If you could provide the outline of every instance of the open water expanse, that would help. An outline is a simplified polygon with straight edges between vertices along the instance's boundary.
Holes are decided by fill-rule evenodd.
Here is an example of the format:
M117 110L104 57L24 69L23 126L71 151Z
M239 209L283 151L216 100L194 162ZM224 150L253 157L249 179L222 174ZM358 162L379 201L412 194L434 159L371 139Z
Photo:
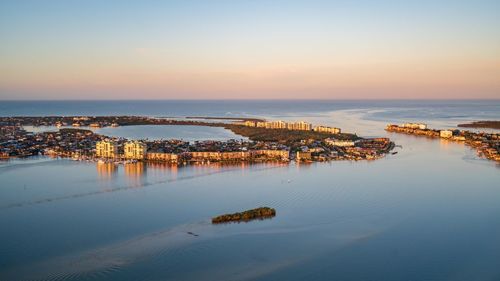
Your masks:
M387 136L396 141L398 154L374 161L317 163L309 164L201 165L181 166L134 164L120 165L91 163L41 157L0 162L0 280L299 280L413 280L500 280L500 167L494 162L478 158L475 151L462 144L442 140L388 133L383 130L388 122L401 123L411 121L425 122L435 128L453 128L459 123L472 120L500 120L500 101L176 101L0 102L0 116L29 115L111 115L260 117L272 119L305 120L318 124L339 126L346 132L354 132L361 136ZM107 129L109 134L137 138L181 138L188 139L228 139L231 133L195 128L155 128L133 126ZM278 215L271 219L238 224L210 225L211 216L253 208L266 205L276 209Z

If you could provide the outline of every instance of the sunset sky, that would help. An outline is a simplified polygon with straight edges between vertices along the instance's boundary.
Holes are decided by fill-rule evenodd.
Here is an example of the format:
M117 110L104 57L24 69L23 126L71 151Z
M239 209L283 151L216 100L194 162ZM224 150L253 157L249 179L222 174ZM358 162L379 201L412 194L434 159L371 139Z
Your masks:
M131 1L24 1L6 0L0 2L0 99L305 99L359 99L398 98L405 99L432 98L447 99L500 98L500 1L459 1L276 1L266 0L244 1L231 0Z

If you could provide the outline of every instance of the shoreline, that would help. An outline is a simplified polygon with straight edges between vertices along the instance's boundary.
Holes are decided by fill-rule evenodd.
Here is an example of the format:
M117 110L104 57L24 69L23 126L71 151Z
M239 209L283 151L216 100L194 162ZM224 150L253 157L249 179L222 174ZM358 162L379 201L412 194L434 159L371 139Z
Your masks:
M58 117L48 116L46 117L0 117L0 130L4 136L0 136L0 156L4 158L10 157L46 154L85 160L96 158L111 158L120 161L125 159L142 161L151 160L158 162L181 163L204 162L258 162L275 161L318 162L344 160L374 160L386 156L394 147L394 143L387 138L363 138L353 134L340 133L340 129L316 125L313 130L312 124L303 122L289 123L293 125L304 125L299 128L282 127L288 123L281 121L264 122L268 125L282 125L278 128L250 126L234 123L230 124L193 121L161 119L136 116L104 116L98 117L80 116ZM181 140L146 140L133 141L128 139L97 134L79 126L100 127L108 125L112 127L135 125L194 125L224 128L249 139L220 141L212 140L190 142ZM34 133L26 132L21 126L57 126L60 130ZM111 154L100 154L96 144L104 142L113 147ZM141 147L141 155L135 154L127 156L123 148L133 142L134 149ZM59 128L68 125L71 120L73 126L68 128Z
M421 136L429 138L445 140L464 143L468 146L476 149L478 156L500 163L500 134L496 133L475 133L470 131L460 130L450 130L428 129L426 124L408 124L400 125L388 124L385 130L389 132L406 134L416 136Z

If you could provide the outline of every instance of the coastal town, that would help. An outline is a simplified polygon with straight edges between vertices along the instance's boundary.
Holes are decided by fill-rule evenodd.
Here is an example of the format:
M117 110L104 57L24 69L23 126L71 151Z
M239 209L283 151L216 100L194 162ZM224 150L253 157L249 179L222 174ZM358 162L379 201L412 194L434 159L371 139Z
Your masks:
M291 161L302 162L344 160L374 160L382 157L395 147L389 138L361 138L355 135L342 133L339 128L313 125L303 121L295 122L273 121L269 122L257 119L238 119L229 123L182 120L161 119L149 117L98 117L77 116L73 117L0 117L0 157L5 158L43 155L101 162L131 162L141 161L180 164L218 162L257 162L272 161L287 162ZM83 125L90 127L97 126L126 126L133 124L221 126L249 139L218 141L210 140L189 142L175 139L163 140L133 140L97 134L90 130L82 128ZM64 126L71 123L72 127L62 127L55 131L40 132L36 133L26 131L22 126Z
M441 130L433 129L429 129L427 125L422 123L406 123L401 125L390 124L386 126L386 131L391 132L409 134L409 135L424 136L432 138L438 138L451 141L463 142L467 145L476 149L479 156L481 156L494 161L500 162L500 134L496 133L489 133L481 132L477 133L465 130L461 130L455 129L456 130L445 129Z

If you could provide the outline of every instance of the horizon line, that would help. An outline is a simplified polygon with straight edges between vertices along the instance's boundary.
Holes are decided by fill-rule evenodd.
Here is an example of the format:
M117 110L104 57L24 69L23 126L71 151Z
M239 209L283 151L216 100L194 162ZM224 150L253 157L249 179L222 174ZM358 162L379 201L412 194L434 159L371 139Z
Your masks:
M96 99L0 99L0 101L13 102L27 102L60 101L500 101L500 97L498 98L284 98L286 99L280 98L258 99L244 98L240 99L236 98L198 99L192 99L188 98L180 99L175 98L171 99L167 98L163 99Z

